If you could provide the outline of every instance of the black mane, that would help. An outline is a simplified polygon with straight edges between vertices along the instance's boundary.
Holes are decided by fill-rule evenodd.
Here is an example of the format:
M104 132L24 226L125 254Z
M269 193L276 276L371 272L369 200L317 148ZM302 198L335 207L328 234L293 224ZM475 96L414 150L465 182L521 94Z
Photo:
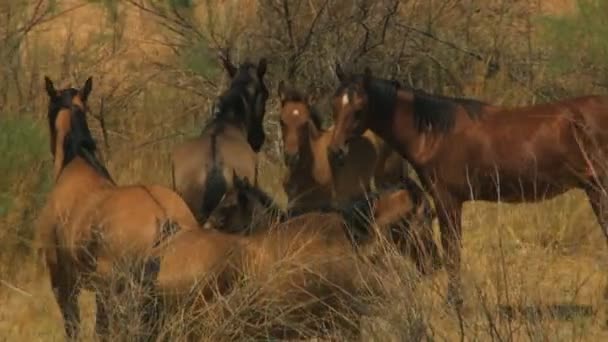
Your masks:
M367 88L369 103L369 107L380 115L388 114L393 112L397 103L397 95L399 90L405 90L413 93L414 121L417 130L421 132L430 130L443 133L447 132L453 128L457 111L461 108L465 110L471 119L478 119L481 115L483 111L483 107L488 105L487 103L469 98L460 98L441 95L430 94L423 90L404 86L398 81L372 77L368 84ZM355 90L355 84L363 80L364 75L355 75L348 81L342 84L337 90L335 96L346 91L351 95Z
M213 116L212 114L211 122L219 123L223 122L242 123L248 125L249 116L254 112L255 101L254 94L249 93L248 88L254 80L248 70L257 68L252 62L245 62L240 65L236 74L230 83L229 88L220 95L215 106ZM267 92L264 87L263 83L259 83L262 90Z
M86 119L86 114L84 110L77 106L72 105L72 98L78 94L78 89L70 88L60 92L58 97L54 99L49 103L48 116L49 125L51 134L55 141L57 133L56 131L55 122L59 113L63 109L67 109L71 111L71 119L70 131L66 134L63 145L64 157L62 167L64 167L78 156L83 159L98 172L107 179L114 183L114 182L108 171L102 163L96 158L97 146L88 126Z
M256 201L262 205L265 209L277 215L282 218L286 215L281 208L277 205L273 198L261 189L248 183L241 180L237 177L235 177L235 186L238 192L239 196L244 196L248 200L252 199Z
M432 130L440 132L447 132L453 128L456 114L459 108L463 108L467 113L471 119L476 120L481 116L483 108L488 104L474 99L453 97L442 95L431 94L419 89L408 89L414 93L414 118L418 131Z
M219 98L212 119L213 122L224 122L226 121L238 123L246 123L247 119L247 110L245 102L247 99L248 95L244 87L238 86L234 86L225 91Z

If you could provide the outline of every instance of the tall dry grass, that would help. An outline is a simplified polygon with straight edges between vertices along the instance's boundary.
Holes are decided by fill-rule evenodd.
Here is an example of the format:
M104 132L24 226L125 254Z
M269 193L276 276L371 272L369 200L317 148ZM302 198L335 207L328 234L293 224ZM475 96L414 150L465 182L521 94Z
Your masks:
M19 39L19 53L2 62L1 88L9 90L0 110L0 145L3 156L0 186L0 334L1 340L62 340L62 320L50 290L48 275L30 250L34 218L50 186L48 152L42 74L63 80L57 85L80 84L87 75L94 75L90 122L112 176L120 183L150 182L169 185L168 150L176 143L199 132L213 98L225 84L223 74L214 61L212 49L199 45L192 32L186 32L188 39L178 40L152 14L123 2L101 2L119 4L114 12L96 2L67 0L56 3L41 23ZM602 341L608 336L600 326L604 319L599 306L605 275L606 242L582 193L574 192L540 204L522 205L472 203L465 206L463 252L464 310L459 317L444 306L445 273L419 280L409 262L387 251L383 266L366 271L380 292L369 298L373 310L362 322L364 340L551 340ZM540 102L567 95L603 92L601 74L553 72L547 58L554 44L542 35L538 14L575 15L574 1L558 0L518 1L440 1L404 1L399 8L399 25L387 37L387 43L364 56L357 65L369 63L378 74L393 75L428 90L447 94L464 95L501 104L517 105ZM271 54L269 87L274 94L279 78L286 78L294 50L282 18L272 11L280 1L208 1L198 1L195 11L183 13L203 33L209 46L233 44L235 58ZM361 42L361 27L354 23L351 5L333 1L311 44L304 49L295 79L321 95L330 91L334 81L329 68L334 58L346 60ZM254 314L268 320L256 321L260 328L281 321L284 306L263 302L251 305L260 285L248 284L197 314L197 327L204 340L219 340L245 336L251 332L247 319ZM271 134L262 158L262 186L284 202L276 119L276 101L270 98L267 127ZM294 16L295 43L302 44L311 21L322 7L323 1L302 1ZM84 340L93 340L94 298L86 292L81 300ZM194 316L176 311L167 322L166 329L176 340L188 330L178 330ZM382 8L372 8L371 13L375 40L379 37ZM1 13L22 11L21 1L8 0L0 6ZM31 16L15 16L5 27L20 27ZM321 107L327 111L326 97L320 96ZM2 40L12 31L0 29ZM500 69L491 67L499 60ZM346 332L336 329L338 337Z

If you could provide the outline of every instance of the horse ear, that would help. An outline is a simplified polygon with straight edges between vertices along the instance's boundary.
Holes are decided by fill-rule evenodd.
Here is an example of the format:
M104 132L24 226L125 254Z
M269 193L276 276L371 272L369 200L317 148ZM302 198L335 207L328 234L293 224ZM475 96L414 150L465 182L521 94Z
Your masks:
M335 63L335 72L338 79L338 80L342 82L345 78L345 74L342 68L340 63L337 60Z
M46 76L44 77L45 83L45 88L47 93L50 98L52 98L56 97L57 93L53 83L48 76Z
M221 61L225 70L226 70L230 78L234 78L236 74L237 70L236 66L230 61L229 53L228 52L224 53L220 52L219 54L219 58Z
M316 96L315 95L311 90L310 92L308 92L305 99L308 105L313 105L311 104L315 103Z
M85 101L87 101L89 95L92 90L92 85L93 87L92 80L92 76L86 80L84 85L81 91L82 100Z
M322 98L322 89L318 86L317 86L313 84L309 85L306 97L306 100L309 105L313 105L314 104Z
M261 58L259 61L257 70L257 74L260 79L264 76L267 70L267 62L266 58Z
M282 103L285 99L285 84L284 80L280 80L278 86L278 95L281 102Z

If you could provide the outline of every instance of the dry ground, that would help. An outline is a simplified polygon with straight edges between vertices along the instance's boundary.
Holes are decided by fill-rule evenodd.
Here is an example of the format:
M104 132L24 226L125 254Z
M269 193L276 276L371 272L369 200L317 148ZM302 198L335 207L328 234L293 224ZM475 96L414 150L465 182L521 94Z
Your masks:
M548 202L532 205L501 205L472 203L465 206L463 272L465 288L464 334L467 340L601 341L608 339L608 331L600 327L605 315L599 312L603 287L606 283L607 244L582 193L572 192ZM0 341L53 341L62 339L62 320L51 293L47 273L30 259L9 258L6 264L0 266ZM133 146L147 142L175 127L186 127L193 122L199 123L201 118L187 114L158 117L146 116L146 106L126 124L126 118L115 118L114 139L127 135L133 144L116 143L109 161L109 170L120 183L151 181L168 184L166 153L175 141L167 141L142 149L137 159L131 159ZM460 320L443 306L446 276L442 270L435 276L418 283L413 294L380 304L383 308L385 324L373 324L366 331L370 340L409 340L412 330L403 328L412 324L412 317L423 316L429 320L429 329L435 340L457 341L461 338ZM157 58L167 51L151 43L154 36L144 17L133 16L128 18L131 31L126 38L128 48L92 69L101 76L92 95L121 79L123 71L134 67L134 61ZM62 46L67 34L78 32L75 45L85 46L90 33L101 27L106 19L88 4L83 4L74 14L39 29L37 38ZM285 196L279 189L280 170L273 166L274 161L267 159L262 169L263 185L281 199ZM90 294L85 294L81 301L84 312L82 317L86 340L92 339L93 301ZM404 293L410 291L413 281L397 272L403 268L399 265L382 279L389 286L402 286ZM542 1L545 11L562 14L571 10L571 0ZM25 174L15 187L22 190L16 200L20 203L30 201L31 183ZM528 317L517 316L510 321L498 313L510 306L523 307ZM536 306L561 307L553 317L531 317ZM15 224L21 224L22 213L16 213L1 221L0 227L7 231ZM49 65L60 64L61 54L45 62ZM64 5L81 4L79 0L65 0ZM251 11L251 1L243 12ZM484 94L487 99L501 97ZM9 240L0 233L2 243ZM78 74L86 74L89 70L83 69ZM2 247L11 248L11 242Z

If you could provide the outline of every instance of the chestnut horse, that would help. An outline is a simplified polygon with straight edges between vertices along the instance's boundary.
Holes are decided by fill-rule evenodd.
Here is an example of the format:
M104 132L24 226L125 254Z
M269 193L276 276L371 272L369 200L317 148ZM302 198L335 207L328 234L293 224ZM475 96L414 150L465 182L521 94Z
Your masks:
M351 139L370 129L387 141L413 166L425 188L433 197L438 216L449 277L447 299L458 308L462 307L460 266L461 252L461 210L464 202L475 200L513 203L542 201L576 188L584 190L604 234L608 236L608 222L606 214L606 197L602 190L606 176L600 173L605 163L603 153L608 141L608 97L588 96L516 108L501 107L472 100L432 95L422 91L403 87L397 82L373 77L368 67L363 74L346 74L336 62L336 73L340 82L333 99L335 127L330 146L332 157L339 161L343 158L343 149Z
M92 89L92 81L90 77L81 89L69 88L56 90L50 78L45 77L46 91L49 97L48 117L51 151L53 156L55 184L37 220L37 242L48 267L53 291L63 316L65 332L69 339L77 339L80 320L78 302L78 296L82 288L95 291L97 311L96 316L96 331L102 338L108 333L109 319L107 306L113 276L112 271L126 259L135 260L151 252L162 233L177 228L187 230L196 228L196 220L180 196L167 188L151 185L117 186L102 163L96 157L96 144L90 133L86 119L87 99Z
M288 169L283 185L288 197L290 205L295 208L311 208L331 200L342 201L353 198L379 185L389 185L398 183L405 176L404 169L405 161L380 138L370 131L366 131L362 137L352 142L351 151L347 156L343 165L338 166L330 164L327 154L327 147L331 139L333 127L326 130L321 129L321 117L305 96L294 87L286 85L284 81L280 81L278 91L280 102L280 123L282 134L285 163Z
M262 58L257 66L247 61L235 67L227 57L221 57L224 66L231 80L229 88L221 95L212 119L204 128L200 136L182 143L173 149L172 158L173 187L185 200L200 224L204 224L226 194L231 190L233 173L257 182L257 155L265 140L263 125L265 106L269 94L264 82L267 65L266 60Z

